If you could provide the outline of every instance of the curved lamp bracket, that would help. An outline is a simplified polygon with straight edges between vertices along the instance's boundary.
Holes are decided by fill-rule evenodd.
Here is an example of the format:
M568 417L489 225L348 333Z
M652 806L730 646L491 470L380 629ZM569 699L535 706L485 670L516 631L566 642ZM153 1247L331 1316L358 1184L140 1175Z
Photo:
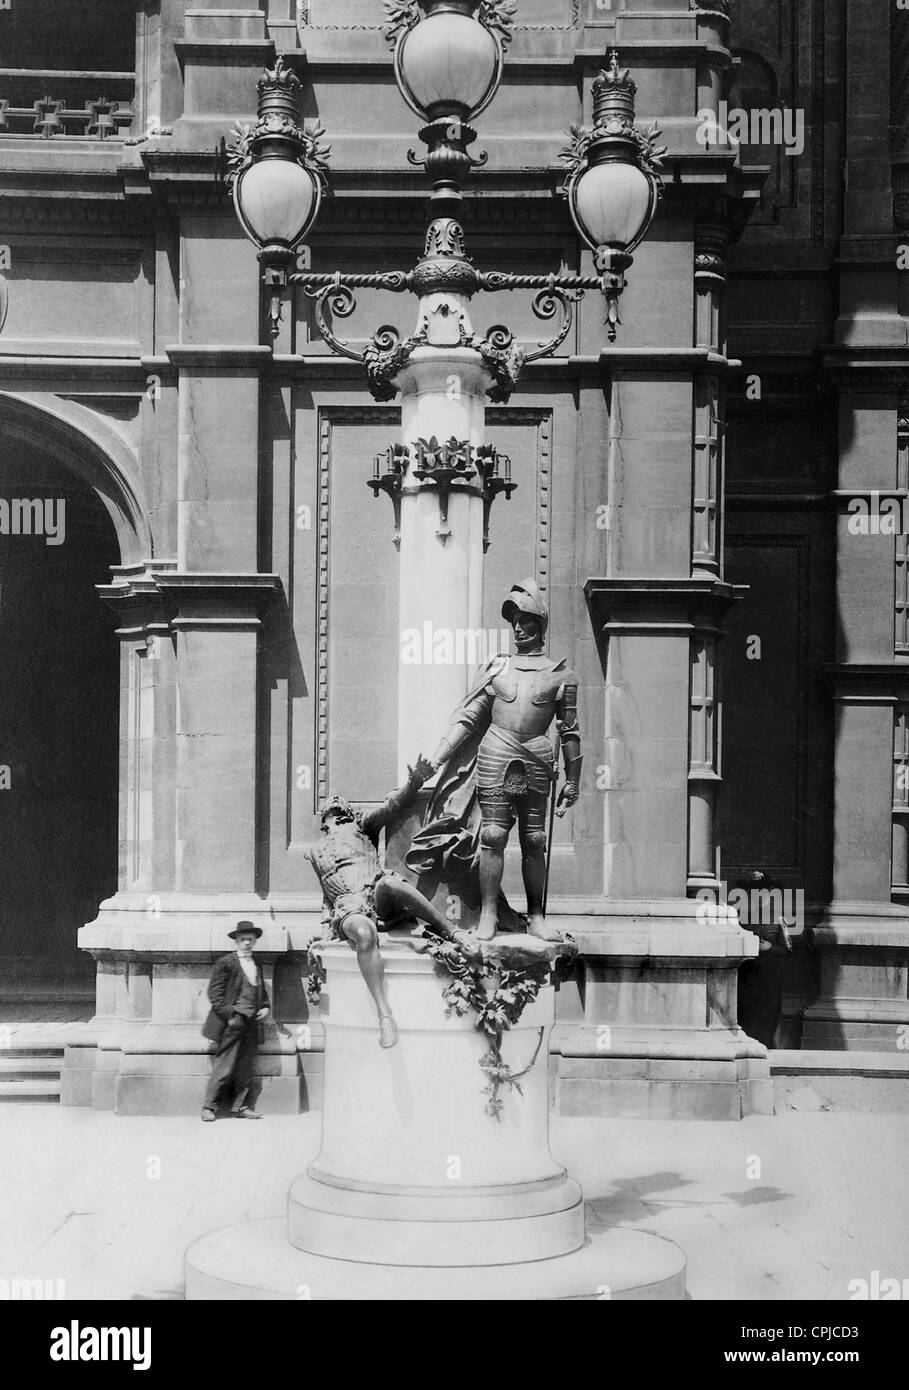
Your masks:
M320 289L305 288L305 294L314 299L314 312L320 334L334 353L360 363L364 360L364 353L355 349L346 340L339 338L329 326L325 316L326 307L331 313L333 318L345 319L351 316L356 308L356 299L350 287L341 281L340 275L336 275L334 283Z

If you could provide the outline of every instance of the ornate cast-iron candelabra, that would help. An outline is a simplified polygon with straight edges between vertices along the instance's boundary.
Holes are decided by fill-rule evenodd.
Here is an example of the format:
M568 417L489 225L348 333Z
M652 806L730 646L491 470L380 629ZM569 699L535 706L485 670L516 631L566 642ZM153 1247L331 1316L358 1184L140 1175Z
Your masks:
M515 0L386 0L386 35L394 50L394 73L403 98L424 122L419 134L428 152L420 158L410 150L409 161L424 168L433 185L424 253L411 270L363 274L292 271L298 249L314 225L327 184L328 154L321 128L306 128L302 118L302 86L281 57L259 83L259 115L255 130L241 129L229 151L229 177L240 222L258 248L270 297L268 319L274 336L279 330L282 294L290 283L313 299L316 325L332 352L363 364L372 396L381 402L395 398L397 376L430 337L429 313L445 321L445 345L477 351L492 380L487 393L492 402L508 402L525 363L554 354L572 328L574 305L587 290L600 289L606 302L607 337L615 341L619 300L633 252L651 226L661 191L656 124L644 133L633 122L636 86L612 49L609 66L594 82L594 128L574 127L562 160L568 168L562 189L577 231L593 252L598 275L524 275L477 269L466 254L463 230L457 218L465 179L487 160L469 153L478 136L470 123L494 98L502 79L505 53L512 37ZM474 333L458 299L467 304L478 291L534 290L533 311L543 323L561 317L556 334L532 347L519 344L507 326L497 324L483 336ZM384 324L361 349L337 335L332 324L353 314L360 287L418 295L421 305L416 331L407 336ZM390 454L388 470L368 482L396 499L396 528L404 455ZM439 535L445 540L448 491L458 480L431 469L426 475L439 487L442 518ZM497 491L510 495L515 483L483 472L485 516Z

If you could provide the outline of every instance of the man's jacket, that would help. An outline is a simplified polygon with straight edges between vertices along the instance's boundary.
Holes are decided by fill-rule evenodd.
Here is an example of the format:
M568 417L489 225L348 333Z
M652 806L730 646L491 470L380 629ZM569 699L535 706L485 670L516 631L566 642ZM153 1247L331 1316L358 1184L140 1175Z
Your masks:
M218 1043L234 1011L234 1005L240 992L244 976L237 954L233 952L220 957L214 964L208 987L208 996L212 1007L201 1032L205 1038ZM264 984L261 966L257 963L258 982L257 991L257 1010L271 1006Z

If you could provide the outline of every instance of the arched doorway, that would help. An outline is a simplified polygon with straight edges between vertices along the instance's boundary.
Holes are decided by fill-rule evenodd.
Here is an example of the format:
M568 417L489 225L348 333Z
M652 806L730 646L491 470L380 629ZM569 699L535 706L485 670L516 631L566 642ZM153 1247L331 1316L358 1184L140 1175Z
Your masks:
M0 401L0 1019L78 1018L92 1015L95 962L77 946L78 928L95 917L99 903L116 891L118 864L119 652L113 617L98 597L94 585L110 582L110 566L121 562L121 545L110 509L82 470L72 467L71 448L56 447L54 423L38 412L34 431L25 426L15 404Z

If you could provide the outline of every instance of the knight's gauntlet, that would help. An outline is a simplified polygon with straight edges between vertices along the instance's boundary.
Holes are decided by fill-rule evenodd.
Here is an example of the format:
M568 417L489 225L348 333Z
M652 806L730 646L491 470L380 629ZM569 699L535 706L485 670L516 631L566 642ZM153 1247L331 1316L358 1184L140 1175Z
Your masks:
M579 753L569 758L568 751L566 748L565 765L565 771L566 783L572 787L576 794L579 793L582 769L583 765L583 756Z

